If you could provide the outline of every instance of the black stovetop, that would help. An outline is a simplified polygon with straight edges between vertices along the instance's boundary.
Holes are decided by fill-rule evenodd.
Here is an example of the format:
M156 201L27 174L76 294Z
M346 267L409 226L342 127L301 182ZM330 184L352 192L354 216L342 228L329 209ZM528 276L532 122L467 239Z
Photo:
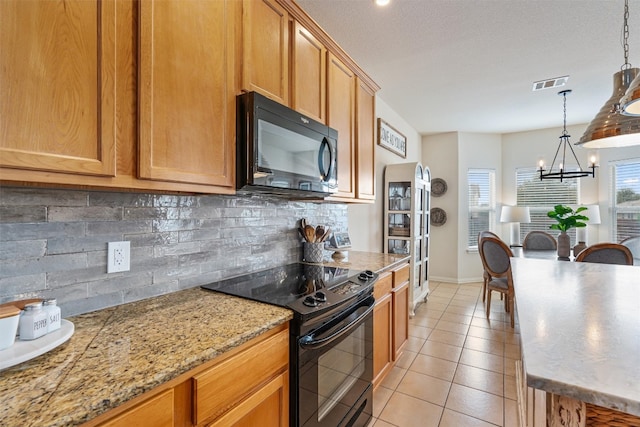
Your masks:
M362 271L336 267L298 263L294 263L223 280L202 286L202 288L288 308L303 316L335 306L363 292L370 292L373 282L378 277L370 272L369 277L361 276ZM326 297L326 301L319 300L317 306L309 306L304 303L305 298L313 300L319 291L321 296Z

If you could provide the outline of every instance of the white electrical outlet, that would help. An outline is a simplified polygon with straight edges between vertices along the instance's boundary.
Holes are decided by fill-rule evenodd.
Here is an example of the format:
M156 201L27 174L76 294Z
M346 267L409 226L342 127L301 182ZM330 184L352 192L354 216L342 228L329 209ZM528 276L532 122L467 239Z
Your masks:
M108 242L108 249L107 273L112 273L126 271L130 270L130 241L122 241L120 242Z

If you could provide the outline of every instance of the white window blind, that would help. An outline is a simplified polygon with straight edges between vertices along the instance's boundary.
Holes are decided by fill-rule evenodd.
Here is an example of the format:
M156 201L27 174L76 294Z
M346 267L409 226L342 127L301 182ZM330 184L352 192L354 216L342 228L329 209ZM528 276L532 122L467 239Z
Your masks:
M559 204L575 206L579 204L579 179L557 180L540 180L539 173L536 168L519 168L516 170L517 202L517 206L528 206L530 210L531 223L523 223L520 225L521 241L529 231L538 230L549 232L555 235L555 230L550 230L550 225L557 222L547 216L547 212L553 209L554 206ZM572 241L575 241L575 227L569 230Z
M495 170L491 169L468 169L468 176L468 249L477 249L477 244L478 232L486 230L493 231L495 220Z
M616 242L628 237L640 235L640 159L634 159L626 161L613 163L611 167L612 186L611 190L612 208L612 235Z

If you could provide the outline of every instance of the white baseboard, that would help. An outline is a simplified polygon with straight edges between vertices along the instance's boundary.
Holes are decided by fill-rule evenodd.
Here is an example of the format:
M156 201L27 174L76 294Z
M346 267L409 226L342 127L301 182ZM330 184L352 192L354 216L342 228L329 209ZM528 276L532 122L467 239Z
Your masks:
M461 279L448 277L432 276L428 277L430 282L442 282L446 283L459 284L478 283L483 281L483 277L475 278L471 278Z

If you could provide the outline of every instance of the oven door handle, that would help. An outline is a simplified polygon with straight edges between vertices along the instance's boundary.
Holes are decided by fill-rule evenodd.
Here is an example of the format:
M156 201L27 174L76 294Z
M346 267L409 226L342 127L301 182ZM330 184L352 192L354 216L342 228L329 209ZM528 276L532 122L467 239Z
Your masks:
M316 338L314 334L311 334L301 337L298 344L303 348L308 349L317 349L325 346L342 336L349 333L360 325L365 319L374 309L375 301L373 297L369 297L360 304L352 309L349 313L345 314L345 318L352 314L360 308L367 307L367 310L360 315L355 319L339 329L339 330L323 338Z

